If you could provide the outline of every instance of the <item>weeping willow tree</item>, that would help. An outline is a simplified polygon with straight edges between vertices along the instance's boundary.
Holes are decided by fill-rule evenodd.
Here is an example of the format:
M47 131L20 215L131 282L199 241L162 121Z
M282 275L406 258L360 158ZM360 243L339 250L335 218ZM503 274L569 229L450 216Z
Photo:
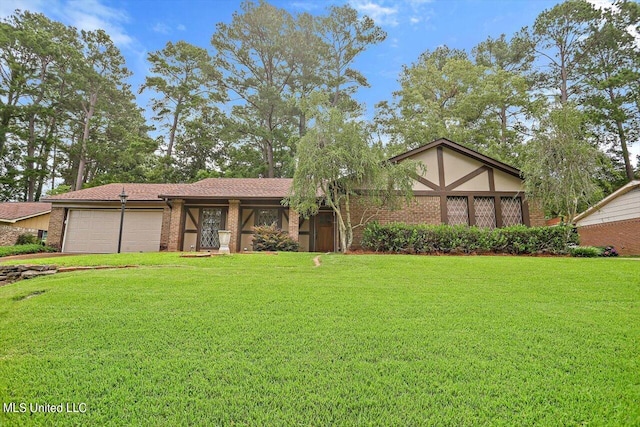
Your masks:
M410 200L412 196L412 178L418 166L415 162L407 161L397 164L386 161L381 147L373 143L365 126L360 122L350 119L347 114L334 107L320 107L313 113L315 124L300 140L297 147L296 166L291 194L285 202L303 216L308 217L317 213L322 203L331 208L337 219L341 251L345 252L349 250L353 242L353 230L366 222L368 217L362 213L356 220L353 214L354 203L364 204L370 213L378 209L395 209L404 200Z

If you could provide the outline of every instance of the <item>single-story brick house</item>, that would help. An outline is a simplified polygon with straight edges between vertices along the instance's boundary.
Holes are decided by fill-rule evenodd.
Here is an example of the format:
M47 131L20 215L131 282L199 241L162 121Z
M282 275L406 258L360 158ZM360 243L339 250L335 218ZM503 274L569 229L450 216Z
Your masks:
M14 245L17 239L20 234L32 234L42 239L46 238L49 224L49 218L51 210L51 204L43 202L4 202L0 204L0 246Z
M640 180L633 180L622 187L576 217L574 221L578 229L581 244L591 246L614 246L621 255L640 255Z
M338 251L337 229L331 209L322 209L313 217L306 220L280 202L289 195L292 180L287 178L211 178L189 184L110 184L54 196L47 199L52 205L48 243L59 247L64 252L116 252L121 206L119 196L123 188L128 196L124 223L122 251L189 251L214 250L218 248L217 230L224 229L231 230L231 252L251 250L254 225L275 223L298 241L302 251ZM535 226L544 225L544 218L538 210L531 210L524 196L522 179L518 170L446 139L441 139L393 158L396 163L409 158L422 161L428 169L423 176L416 176L413 186L415 201L396 211L380 211L374 218L381 222L397 221L434 224L463 224L493 227L521 224ZM357 248L361 236L355 232L354 243Z

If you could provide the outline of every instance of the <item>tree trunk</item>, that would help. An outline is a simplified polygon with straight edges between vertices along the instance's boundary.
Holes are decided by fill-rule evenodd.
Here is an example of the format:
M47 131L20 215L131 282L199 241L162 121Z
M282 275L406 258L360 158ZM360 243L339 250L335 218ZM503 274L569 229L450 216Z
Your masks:
M170 128L169 143L167 149L167 158L171 159L175 139L175 135L177 128L179 120L180 113L181 107L181 100L179 100L176 106L176 108L171 129ZM167 162L166 166L168 169L169 165Z
M623 124L619 119L616 119L616 125L617 131L620 141L623 157L625 168L626 176L628 181L633 180L634 174L633 167L631 163L628 148L626 134L624 129ZM609 96L611 103L615 106L616 99L615 94L611 88L608 89Z
M80 152L76 181L74 190L81 190L84 182L84 176L86 165L86 154L90 128L90 122L95 110L95 105L97 102L97 93L93 92L90 97L89 108L86 112Z

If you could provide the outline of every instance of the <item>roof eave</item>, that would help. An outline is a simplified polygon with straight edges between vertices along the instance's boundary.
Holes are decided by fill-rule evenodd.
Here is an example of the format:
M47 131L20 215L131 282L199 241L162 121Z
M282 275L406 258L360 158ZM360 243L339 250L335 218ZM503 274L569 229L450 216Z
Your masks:
M640 187L640 180L633 180L626 184L622 187L612 193L608 196L604 198L594 205L578 215L572 220L574 224L583 219L589 216L593 213L601 209L609 203L615 199L629 192L637 187Z

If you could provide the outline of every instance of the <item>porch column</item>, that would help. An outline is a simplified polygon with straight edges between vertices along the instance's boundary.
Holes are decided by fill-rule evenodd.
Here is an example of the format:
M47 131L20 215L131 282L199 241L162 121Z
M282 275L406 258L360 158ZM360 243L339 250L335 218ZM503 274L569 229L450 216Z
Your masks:
M52 207L49 219L47 242L48 245L57 248L58 250L62 250L62 246L64 234L65 222L66 218L65 218L67 209L58 207Z
M184 209L184 200L180 199L173 199L172 204L169 231L168 245L167 246L168 251L178 251L182 250L182 221Z
M230 252L233 253L237 252L240 244L241 227L240 222L240 200L229 200L229 207L228 212L226 229L231 230L230 241Z
M298 241L299 239L299 216L297 212L293 208L289 207L289 211L288 216L289 216L288 227L288 234L293 240Z

